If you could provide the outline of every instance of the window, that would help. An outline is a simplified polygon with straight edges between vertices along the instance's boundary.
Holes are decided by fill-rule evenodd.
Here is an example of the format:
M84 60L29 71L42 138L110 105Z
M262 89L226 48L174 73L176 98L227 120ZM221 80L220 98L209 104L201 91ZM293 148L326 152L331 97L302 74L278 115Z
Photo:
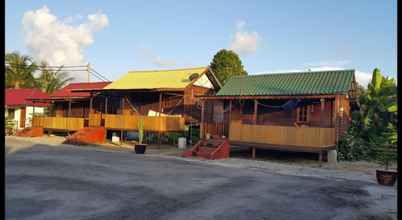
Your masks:
M305 123L309 121L309 106L305 105L307 106L302 106L297 109L297 122L300 123Z

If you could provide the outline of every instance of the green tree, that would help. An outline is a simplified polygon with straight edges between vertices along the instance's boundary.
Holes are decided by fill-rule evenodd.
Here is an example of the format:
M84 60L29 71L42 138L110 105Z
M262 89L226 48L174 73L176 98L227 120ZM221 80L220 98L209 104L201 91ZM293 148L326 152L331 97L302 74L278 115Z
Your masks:
M5 57L6 67L5 66L6 72L5 76L6 80L6 88L31 88L35 86L34 72L37 70L37 66L31 57L19 54L18 52L13 52L11 53L6 53Z
M73 77L68 77L67 73L62 71L63 66L61 66L55 70L51 68L50 69L48 65L46 62L42 62L40 66L39 67L40 72L41 72L39 76L36 80L37 87L41 89L43 92L50 93L63 87L69 82L73 80Z
M245 71L241 61L238 55L234 52L230 50L222 49L216 53L210 65L210 69L211 68L213 72L223 85L231 76L238 75L247 75L247 72Z
M359 159L371 160L375 159L379 161L387 167L390 160L394 159L392 149L396 148L397 138L396 128L397 126L397 89L395 80L393 78L385 77L381 74L380 70L376 68L373 72L372 79L366 90L362 90L358 99L360 110L352 114L352 123L343 139L339 143L338 147L340 154L340 159L353 160L361 160Z

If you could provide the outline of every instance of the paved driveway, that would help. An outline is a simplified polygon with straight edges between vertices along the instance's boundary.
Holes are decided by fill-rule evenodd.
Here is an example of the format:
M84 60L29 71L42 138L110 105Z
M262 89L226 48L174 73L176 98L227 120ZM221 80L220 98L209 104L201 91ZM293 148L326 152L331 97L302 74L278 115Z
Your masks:
M396 203L396 194L389 194L393 189L362 181L352 181L282 175L254 169L234 168L152 156L146 156L125 152L102 151L91 148L64 146L49 146L24 142L19 140L6 139L6 219L276 219L395 219L395 213L377 204Z

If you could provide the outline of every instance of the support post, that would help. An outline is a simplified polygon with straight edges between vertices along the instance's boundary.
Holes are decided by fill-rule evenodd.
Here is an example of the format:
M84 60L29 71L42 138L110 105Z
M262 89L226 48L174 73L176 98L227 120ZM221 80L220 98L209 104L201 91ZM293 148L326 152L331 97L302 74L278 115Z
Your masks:
M108 105L108 97L105 97L105 114L109 113L108 112L108 107L107 109Z
M88 84L90 81L90 65L88 62L87 67L87 74Z
M232 100L229 100L229 113L228 122L229 120L228 125L228 134L230 130L231 115L232 105Z
M256 152L256 148L255 147L251 147L252 153L252 159L255 159Z
M120 108L121 106L121 111L120 124L121 128L123 128L123 122L124 124L123 120L124 114L123 115L124 107L124 100L122 96L121 98L121 104ZM123 131L124 133L123 129L122 129L120 135L120 143L124 142L123 141Z
M258 108L258 102L255 98L254 103L254 107L253 122L255 124L257 124L257 120Z
M320 112L320 124L322 128L323 126L323 114L325 106L325 100L326 99L322 98L320 100L321 105Z
M323 113L325 106L325 100L326 99L322 98L320 100L321 105L320 112L320 127L323 127ZM320 168L322 164L322 156L323 152L321 150L319 153L319 164ZM321 134L320 132L319 137L320 143L321 141Z
M201 100L201 115L200 130L200 139L203 139L204 137L204 118L205 104L205 100Z
M160 92L159 97L159 116L161 116L162 110L162 92Z
M69 129L69 125L68 121L69 123L69 118L71 114L71 99L69 99L68 110L67 125L67 129L68 137L70 134Z
M93 104L93 99L92 92L90 96L89 110L89 114L93 113L92 112Z
M323 153L321 150L319 153L319 165L321 168L322 165L323 157Z
M71 113L71 99L69 99L68 104L68 112L67 117L70 117Z

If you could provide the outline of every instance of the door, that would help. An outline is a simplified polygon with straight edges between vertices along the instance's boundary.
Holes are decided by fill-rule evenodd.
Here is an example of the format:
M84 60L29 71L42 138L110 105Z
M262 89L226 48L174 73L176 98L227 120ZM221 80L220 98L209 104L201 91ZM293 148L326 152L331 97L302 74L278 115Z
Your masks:
M24 108L21 108L20 115L20 123L19 127L22 128L26 127L25 126L26 118L26 107L22 107Z

